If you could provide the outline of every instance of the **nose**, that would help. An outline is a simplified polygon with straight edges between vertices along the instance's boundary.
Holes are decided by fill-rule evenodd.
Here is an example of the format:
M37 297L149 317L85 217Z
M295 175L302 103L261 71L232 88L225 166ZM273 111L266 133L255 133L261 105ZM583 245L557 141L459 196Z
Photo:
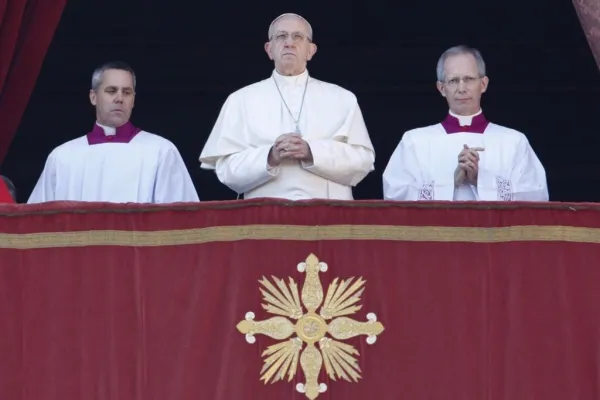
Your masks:
M115 102L120 103L124 102L123 101L123 94L119 91L118 91L115 97Z

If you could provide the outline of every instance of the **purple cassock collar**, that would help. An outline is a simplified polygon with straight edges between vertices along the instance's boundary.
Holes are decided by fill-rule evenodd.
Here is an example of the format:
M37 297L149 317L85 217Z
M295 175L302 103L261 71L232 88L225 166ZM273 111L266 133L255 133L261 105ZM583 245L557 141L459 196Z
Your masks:
M106 135L102 127L95 123L93 130L87 134L88 144L93 145L107 143L128 143L142 130L135 127L131 122L127 122L127 123L121 126L116 128L116 131L114 135Z
M465 126L460 126L459 119L449 114L446 117L441 123L447 134L459 133L463 132L470 133L476 133L483 134L489 123L489 122L482 113L480 113L472 118L471 125Z

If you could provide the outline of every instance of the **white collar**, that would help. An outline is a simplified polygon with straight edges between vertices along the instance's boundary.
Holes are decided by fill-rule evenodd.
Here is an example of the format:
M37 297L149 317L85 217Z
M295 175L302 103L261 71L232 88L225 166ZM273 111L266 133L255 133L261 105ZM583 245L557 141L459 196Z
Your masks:
M288 86L288 85L293 87L304 86L306 82L309 77L308 70L306 69L299 75L290 76L286 76L279 74L275 68L272 74L274 78L279 86Z
M116 133L116 128L103 125L97 122L96 121L96 125L97 125L101 128L102 128L106 136L114 136Z
M458 119L460 127L461 126L470 126L472 123L472 119L476 116L481 114L482 113L482 109L481 108L478 112L472 115L466 116L458 115L449 110L450 115Z

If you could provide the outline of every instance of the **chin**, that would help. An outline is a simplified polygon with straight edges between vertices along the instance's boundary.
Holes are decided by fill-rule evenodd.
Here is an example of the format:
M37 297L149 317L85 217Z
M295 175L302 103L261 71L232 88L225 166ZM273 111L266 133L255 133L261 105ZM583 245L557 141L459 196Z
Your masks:
M282 64L281 66L281 70L283 74L288 74L286 73L292 74L296 69L296 65L294 64Z
M463 115L470 115L478 111L472 111L473 107L468 106L463 106L461 107L457 107L455 108L457 113Z
M115 120L111 121L114 126L115 127L119 127L125 124L128 121L125 119L118 119L120 120Z

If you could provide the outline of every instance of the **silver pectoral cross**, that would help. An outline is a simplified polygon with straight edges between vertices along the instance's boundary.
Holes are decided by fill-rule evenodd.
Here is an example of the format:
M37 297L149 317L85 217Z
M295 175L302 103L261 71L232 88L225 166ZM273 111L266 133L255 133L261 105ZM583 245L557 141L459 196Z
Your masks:
M301 134L300 128L299 127L297 123L295 131L296 134Z

